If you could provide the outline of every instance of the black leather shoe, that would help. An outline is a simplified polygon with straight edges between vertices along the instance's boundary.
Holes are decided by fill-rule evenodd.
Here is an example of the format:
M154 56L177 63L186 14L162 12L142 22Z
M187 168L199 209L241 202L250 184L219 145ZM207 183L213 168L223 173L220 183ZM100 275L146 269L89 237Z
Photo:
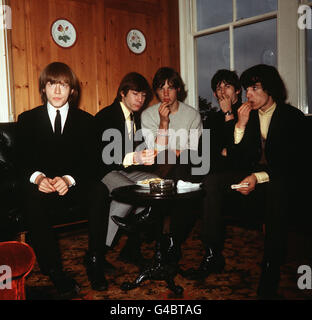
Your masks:
M152 213L152 207L148 207L143 210L137 214L131 214L130 216L124 217L120 217L115 215L110 218L121 228L129 232L133 232L137 230L137 228L145 224L150 224L154 222L153 216Z
M105 277L104 266L104 262L105 258L99 255L87 253L84 260L89 281L93 290L99 291L103 291L107 289L108 287L108 283Z
M219 254L214 253L213 250L209 249L207 254L204 257L198 269L191 268L185 271L180 271L181 275L191 280L200 280L204 279L208 276L213 273L218 273L222 272L225 266L225 260L223 255L219 253Z
M262 265L262 272L260 278L258 289L257 291L258 299L265 300L274 300L282 298L277 294L278 290L280 278L280 265L269 262L264 262Z
M51 280L56 288L60 298L68 300L77 297L78 294L80 290L80 288L75 280L68 276L65 272L61 271L49 270L48 274Z

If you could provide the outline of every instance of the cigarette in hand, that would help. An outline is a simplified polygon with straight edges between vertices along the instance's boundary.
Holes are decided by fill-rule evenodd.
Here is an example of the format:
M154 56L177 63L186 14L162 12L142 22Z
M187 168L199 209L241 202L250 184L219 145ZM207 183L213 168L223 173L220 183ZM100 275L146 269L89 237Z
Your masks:
M246 183L236 184L231 185L231 189L233 189L244 188L245 186L245 188L249 186L249 183L248 182L244 182Z

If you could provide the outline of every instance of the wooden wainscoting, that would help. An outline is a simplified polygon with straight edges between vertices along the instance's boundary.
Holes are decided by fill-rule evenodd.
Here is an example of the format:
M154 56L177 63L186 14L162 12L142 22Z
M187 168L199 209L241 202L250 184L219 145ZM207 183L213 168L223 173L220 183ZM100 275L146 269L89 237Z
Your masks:
M114 0L22 0L12 0L12 45L15 113L16 117L22 112L41 104L38 88L38 80L41 70L48 64L54 61L66 62L75 72L80 80L82 89L81 108L93 114L113 101L121 78L130 71L136 71L141 73L151 82L154 74L160 66L170 66L179 70L179 29L178 0L142 0L138 1ZM55 44L50 33L52 23L59 18L68 19L75 26L77 33L77 42L73 47L66 49L60 47ZM144 33L147 43L146 49L142 54L138 55L131 52L126 45L126 35L130 29L139 29Z

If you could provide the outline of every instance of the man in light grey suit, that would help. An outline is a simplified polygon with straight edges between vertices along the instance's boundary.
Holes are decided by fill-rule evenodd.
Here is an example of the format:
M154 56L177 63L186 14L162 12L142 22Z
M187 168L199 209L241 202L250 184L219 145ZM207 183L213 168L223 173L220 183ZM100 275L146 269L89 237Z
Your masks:
M104 108L100 111L95 116L101 155L102 161L102 168L101 173L103 177L102 181L108 188L110 192L116 188L121 186L132 185L139 181L157 176L149 172L154 163L155 155L154 150L145 150L144 146L140 145L141 148L136 149L137 134L139 134L141 128L139 111L143 109L151 101L152 95L152 91L146 79L138 73L133 72L126 75L122 80L118 89L116 98L110 106ZM143 217L150 214L150 208L133 208L131 205L113 200L110 207L110 215L106 240L106 246L111 246L118 230L118 226L111 218L112 216L125 217L133 210L136 215L129 215L132 217ZM130 262L135 262L141 259L140 245L137 234L132 234L121 254L121 258Z

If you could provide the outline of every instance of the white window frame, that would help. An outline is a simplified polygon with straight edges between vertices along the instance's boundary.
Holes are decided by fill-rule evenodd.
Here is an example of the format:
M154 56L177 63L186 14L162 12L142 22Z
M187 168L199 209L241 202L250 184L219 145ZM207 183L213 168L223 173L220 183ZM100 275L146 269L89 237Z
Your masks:
M233 22L220 26L199 31L196 31L196 0L179 0L180 34L180 66L181 74L186 84L188 91L187 103L198 108L197 78L196 75L196 50L195 41L196 37L203 36L215 32L225 30L229 30L230 34L230 69L233 70L234 52L234 46L233 31L235 27L241 26L273 18L277 18L277 67L288 89L288 102L297 107L307 114L308 108L307 103L305 65L305 46L303 42L304 36L297 26L298 14L298 8L302 1L300 0L278 0L278 11L236 21L236 0L233 0Z
M299 41L300 59L299 63L300 73L301 77L299 79L300 83L299 84L299 88L302 99L302 103L304 107L303 110L306 113L308 113L308 95L307 93L309 89L307 87L307 76L306 69L307 71L306 58L306 30L300 30L299 33ZM304 4L310 6L312 10L312 1L308 0L301 0L299 4Z
M0 122L13 122L14 120L13 104L12 95L12 83L13 85L12 76L11 49L11 30L4 27L5 21L3 15L1 11L0 18L0 71L1 69L0 78ZM8 1L4 0L0 0L0 6L9 5Z

